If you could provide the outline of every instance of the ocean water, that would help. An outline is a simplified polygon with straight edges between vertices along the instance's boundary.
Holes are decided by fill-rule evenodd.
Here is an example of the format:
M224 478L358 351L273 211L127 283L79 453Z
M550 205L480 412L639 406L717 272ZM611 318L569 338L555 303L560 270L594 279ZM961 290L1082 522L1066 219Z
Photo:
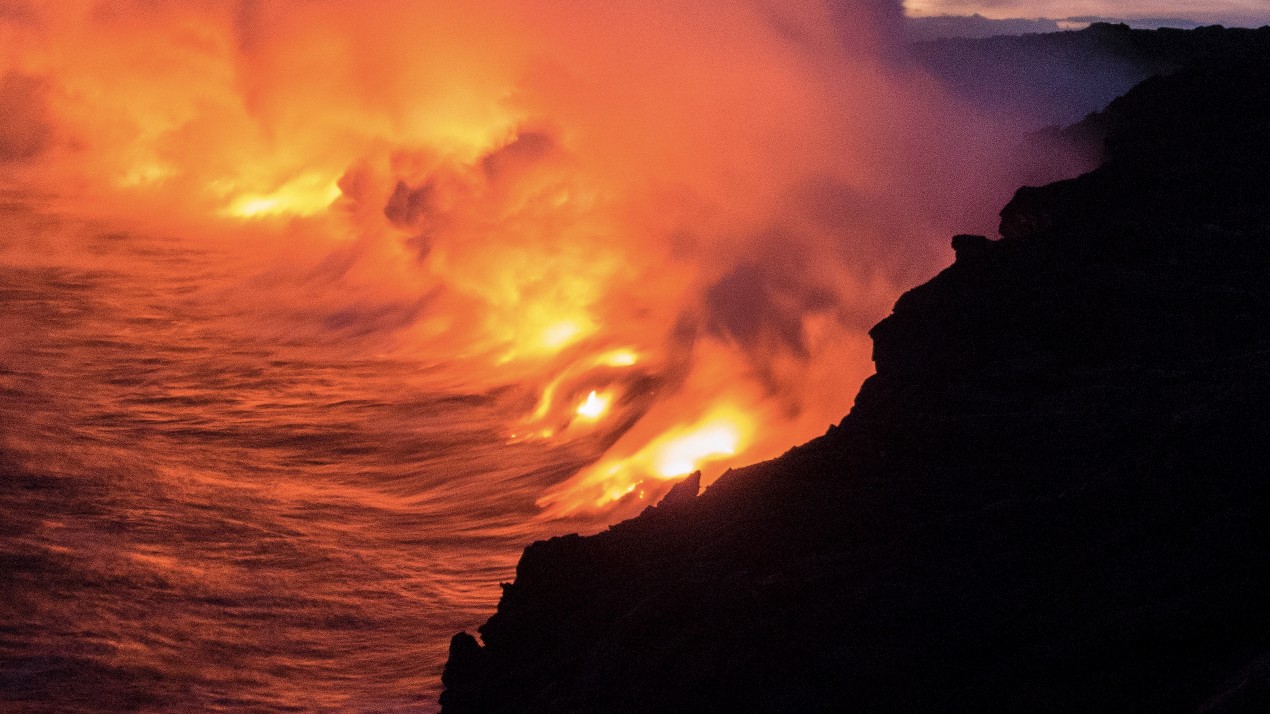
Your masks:
M281 330L250 301L233 299L245 284L241 249L111 231L10 204L0 212L0 686L0 711L198 711L434 711L449 636L487 618L525 543L579 526L537 520L534 499L596 455L577 445L508 443L505 420L524 395L507 388L468 389L457 366L373 353L330 317L331 333Z

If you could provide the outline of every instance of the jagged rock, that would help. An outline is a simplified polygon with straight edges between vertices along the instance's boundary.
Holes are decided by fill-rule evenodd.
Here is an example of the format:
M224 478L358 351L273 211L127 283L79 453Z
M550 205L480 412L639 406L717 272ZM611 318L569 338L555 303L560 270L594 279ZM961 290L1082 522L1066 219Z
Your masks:
M972 260L987 253L990 248L991 241L987 237L980 235L955 235L952 240L952 247L958 260Z
M1262 714L1270 710L1270 653L1266 653L1238 672L1228 681L1219 694L1208 701L1200 708L1198 714Z
M458 714L475 714L487 710L483 690L488 686L489 668L490 664L488 655L472 635L462 632L453 636L450 644L448 660L442 674L442 682L445 688L441 696L440 702L446 711Z
M655 507L659 509L675 509L687 504L691 504L697 497L700 491L701 471L695 471L690 475L674 485Z
M1246 711L1265 695L1263 656L1270 648L1270 408L1270 116L1270 53L1238 52L1144 83L1088 122L1107 139L1104 166L1073 181L1021 191L1003 213L1002 241L959 236L954 265L898 300L893 314L873 329L877 374L865 383L850 414L827 435L769 462L731 472L693 499L685 496L594 536L557 538L528 547L495 615L480 629L485 648L464 639L448 667L445 712L907 712L918 711L1145 712Z

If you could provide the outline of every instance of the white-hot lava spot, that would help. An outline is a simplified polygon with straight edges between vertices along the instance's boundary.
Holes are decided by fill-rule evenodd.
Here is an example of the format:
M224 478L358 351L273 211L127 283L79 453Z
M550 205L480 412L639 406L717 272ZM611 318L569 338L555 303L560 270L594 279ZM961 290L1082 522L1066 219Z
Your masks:
M611 399L608 395L602 395L595 390L592 390L584 401L577 407L576 411L577 415L585 419L593 421L600 419L608 410Z

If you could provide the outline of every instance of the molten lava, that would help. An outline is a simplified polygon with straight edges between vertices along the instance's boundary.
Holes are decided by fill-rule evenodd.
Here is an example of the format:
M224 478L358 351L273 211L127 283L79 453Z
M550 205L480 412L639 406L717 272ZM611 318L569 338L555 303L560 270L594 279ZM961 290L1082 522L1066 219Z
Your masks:
M608 410L611 399L607 395L601 396L597 391L592 390L582 404L579 405L576 412L580 417L593 421L600 419Z
M670 479L688 475L705 463L724 457L735 455L739 447L740 435L735 425L727 422L717 422L694 429L683 436L675 438L659 448L654 458L657 476Z
M223 210L226 215L248 219L280 215L309 216L327 210L342 194L334 179L315 173L309 173L296 178L267 194L245 194L237 197Z

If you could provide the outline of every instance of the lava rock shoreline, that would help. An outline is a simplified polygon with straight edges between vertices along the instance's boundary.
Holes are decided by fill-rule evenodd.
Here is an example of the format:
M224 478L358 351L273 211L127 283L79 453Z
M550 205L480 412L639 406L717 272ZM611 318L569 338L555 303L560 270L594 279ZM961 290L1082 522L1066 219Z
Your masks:
M1232 713L1270 711L1270 244L1270 42L1197 60L1175 74L1146 80L1079 128L1104 142L1102 167L1076 179L1020 191L1002 212L1001 239L957 236L954 265L899 299L892 314L872 330L877 373L864 384L850 414L823 436L777 459L728 473L698 496L698 482L685 483L654 509L591 537L567 536L529 545L478 642L467 633L454 636L441 699L444 712L868 712L959 711Z

